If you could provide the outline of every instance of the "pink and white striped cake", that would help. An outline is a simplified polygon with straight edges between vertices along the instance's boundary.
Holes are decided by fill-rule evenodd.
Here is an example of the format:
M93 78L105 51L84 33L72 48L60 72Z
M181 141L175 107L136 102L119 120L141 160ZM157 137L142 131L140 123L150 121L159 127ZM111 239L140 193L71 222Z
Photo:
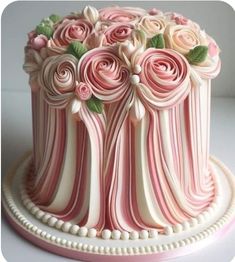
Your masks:
M177 13L164 13L156 9L147 11L139 8L125 7L111 7L98 10L87 5L82 12L75 12L63 18L55 14L45 19L30 33L26 48L24 69L29 74L32 93L33 131L33 157L32 166L27 177L27 194L39 212L38 218L48 215L48 224L66 232L78 233L83 236L123 239L130 239L154 237L158 234L169 234L183 230L190 230L190 224L203 220L203 214L214 205L218 189L218 184L212 167L209 162L209 142L211 79L215 78L220 70L219 49L215 41L202 30L199 25Z

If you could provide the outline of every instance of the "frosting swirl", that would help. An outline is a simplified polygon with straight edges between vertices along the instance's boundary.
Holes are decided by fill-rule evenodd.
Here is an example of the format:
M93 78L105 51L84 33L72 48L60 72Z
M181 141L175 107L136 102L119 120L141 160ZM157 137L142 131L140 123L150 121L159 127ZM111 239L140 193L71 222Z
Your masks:
M112 45L119 42L123 42L128 39L131 35L132 31L134 27L132 24L128 23L115 23L110 26L103 32L105 37L103 41L103 45Z
M104 101L113 102L121 99L129 87L130 85L129 76L129 72L126 66L120 59L117 54L116 48L112 47L102 47L100 48L96 48L86 53L79 62L78 67L78 74L81 82L88 84L91 88L94 95L98 98Z
M163 33L165 29L166 25L166 21L165 21L164 17L160 16L143 16L137 25L137 28L144 31L146 33L147 37L152 37L156 35L156 34Z
M100 18L103 22L104 21L125 22L132 21L139 18L147 13L146 12L144 9L138 8L129 7L125 7L113 6L115 7L110 7L104 8L99 10Z
M93 30L93 26L88 20L82 19L69 19L65 18L60 24L58 24L54 31L52 39L49 40L47 44L49 50L55 53L56 54L64 53L66 49L67 46L72 42L76 40L76 41L85 42L88 37L92 32Z
M179 25L168 25L166 28L164 35L165 35L166 43L167 48L170 48L175 50L182 54L186 54L197 45L207 45L207 43L206 38L205 38L201 35L199 30L195 30L195 29L189 26Z
M70 100L74 93L76 84L76 75L77 59L73 55L67 54L62 55L49 57L44 61L41 71L40 81L42 86L44 87L46 99L49 104L53 106L60 107L65 107Z
M139 89L137 89L144 102L155 108L160 109L164 109L169 108L176 105L182 101L188 94L190 90L189 77L189 66L187 60L183 56L176 52L171 50L165 49L160 49L148 48L140 57L138 62L142 69L139 75L141 84Z

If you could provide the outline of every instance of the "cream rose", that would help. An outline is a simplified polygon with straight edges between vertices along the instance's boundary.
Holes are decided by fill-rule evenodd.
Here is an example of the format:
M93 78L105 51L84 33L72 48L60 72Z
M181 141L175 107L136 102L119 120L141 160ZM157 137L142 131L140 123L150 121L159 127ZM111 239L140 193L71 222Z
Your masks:
M141 20L137 23L136 27L140 30L143 30L149 38L155 36L156 34L163 33L166 27L167 23L163 16L145 16L141 18Z
M49 57L45 60L42 67L41 72L40 78L41 86L43 86L45 91L46 99L51 106L60 107L65 107L69 102L72 97L73 97L76 85L77 75L76 77L77 59L73 55L67 54L62 55Z
M100 48L96 48L88 52L83 56L79 62L78 67L78 73L80 81L87 84L92 89L92 93L98 98L104 101L109 102L113 102L121 99L129 87L130 85L129 72L126 66L120 59L117 53L117 49L113 47L104 47Z
M201 45L207 45L207 41L206 38L201 35L199 30L197 30L189 26L177 25L168 25L166 28L164 35L166 42L166 47L177 51L182 54L186 54L192 49L196 46Z

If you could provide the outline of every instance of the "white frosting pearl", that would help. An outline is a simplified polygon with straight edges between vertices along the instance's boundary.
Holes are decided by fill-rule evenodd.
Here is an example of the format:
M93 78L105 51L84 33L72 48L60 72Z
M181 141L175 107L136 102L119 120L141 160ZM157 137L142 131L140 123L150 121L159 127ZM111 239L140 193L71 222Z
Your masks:
M31 209L31 213L34 215L39 211L41 210L36 206L33 206Z
M196 218L192 218L191 217L190 222L191 227L192 227L196 226L198 222Z
M136 74L139 74L140 73L142 69L140 65L138 64L134 66L134 70L132 71Z
M113 230L111 234L112 238L113 239L117 240L120 239L121 235L121 232L118 230Z
M102 231L102 238L105 239L110 239L111 235L111 231L107 229L106 229Z
M131 83L131 84L135 85L139 83L140 81L140 79L138 75L131 75L130 79Z
M41 219L45 214L46 213L41 210L38 210L35 215L37 217L35 218Z
M141 230L139 234L139 237L142 239L147 239L149 234L148 235L148 231L146 230Z
M203 215L201 214L199 214L197 218L199 224L203 223L205 220Z
M36 205L32 202L28 202L26 206L28 210L29 210L35 206Z
M42 222L44 223L48 223L47 222L51 217L51 215L49 214L45 214L42 218Z
M72 224L68 222L65 222L62 226L62 228L61 228L63 232L69 232L70 228L71 228Z
M87 236L88 230L86 227L82 227L78 229L80 230L78 232L79 236L83 237Z
M158 233L157 229L150 229L149 232L149 237L152 238L157 238L158 234Z
M166 226L164 229L164 233L167 235L171 235L173 232L173 230L171 226Z
M189 229L190 227L190 225L188 221L184 221L183 224L182 222L183 228L185 231Z
M70 229L70 233L74 235L78 234L78 232L80 227L77 225L72 225L72 227Z
M133 231L131 232L130 233L130 239L135 240L139 238L139 233L137 231Z
M61 228L64 222L65 221L59 220L58 220L55 225L56 228L59 229Z
M49 217L47 224L48 222L48 225L52 227L55 226L55 225L58 220L56 217L51 217L50 219Z
M122 231L121 234L121 239L124 240L128 240L130 236L130 234L126 231Z
M183 230L183 226L181 224L177 224L173 226L173 229L175 233L179 233L180 232Z
M97 230L94 228L90 228L88 231L88 237L92 238L96 237L97 234Z

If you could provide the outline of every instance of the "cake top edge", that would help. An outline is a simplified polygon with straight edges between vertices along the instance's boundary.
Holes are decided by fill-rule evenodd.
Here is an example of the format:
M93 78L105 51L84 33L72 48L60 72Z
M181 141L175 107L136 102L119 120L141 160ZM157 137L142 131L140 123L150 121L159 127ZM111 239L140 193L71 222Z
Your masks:
M210 36L196 23L180 14L172 12L163 12L155 8L148 11L138 7L123 7L115 6L103 8L98 10L91 6L87 6L80 12L74 12L64 17L54 14L42 20L28 35L28 41L25 48L25 58L24 69L30 76L30 85L33 92L44 88L46 100L52 105L58 107L65 107L74 95L77 97L77 107L81 102L86 101L90 109L98 113L102 111L101 104L114 102L121 99L131 89L130 86L139 86L140 96L158 108L166 108L164 101L175 93L174 103L168 103L169 107L180 102L177 97L185 98L186 94L182 90L188 90L189 83L200 84L201 79L206 78L210 79L216 77L220 70L219 48L214 39Z

